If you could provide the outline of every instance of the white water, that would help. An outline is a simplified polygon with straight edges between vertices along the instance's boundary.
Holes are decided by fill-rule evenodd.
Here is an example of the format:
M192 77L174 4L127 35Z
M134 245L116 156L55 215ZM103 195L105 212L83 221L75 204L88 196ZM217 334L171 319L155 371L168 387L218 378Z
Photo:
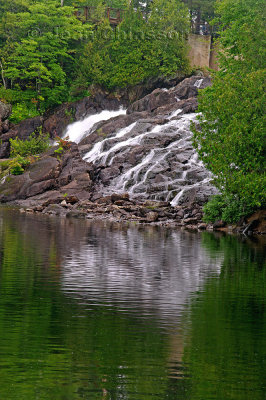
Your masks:
M170 114L167 118L168 122L163 125L155 125L150 129L140 129L145 122L139 121L132 124L120 130L113 136L107 138L95 144L89 152L83 157L87 162L91 162L104 168L122 165L116 160L122 159L123 171L116 177L111 180L106 189L106 193L115 192L117 193L128 192L132 197L141 195L158 200L165 200L170 201L173 206L178 205L183 196L190 190L194 188L199 189L201 185L208 185L210 178L208 173L201 177L204 168L191 144L191 140L192 134L190 130L190 123L196 119L196 113L182 115L179 119L175 118L183 111L179 109ZM127 156L132 150L145 147L146 144L148 151L143 152L137 164L129 165ZM169 145L164 147L160 144L165 138L169 139ZM149 142L154 143L154 147L149 146ZM192 174L196 174L194 178L190 178ZM185 161L181 158L185 156Z
M167 131L174 130L174 135L176 138L168 147L164 148L158 147L152 150L144 157L140 163L125 172L112 182L112 186L115 191L127 191L132 195L142 193L145 186L148 188L149 184L149 174L153 173L156 174L156 171L167 169L168 164L167 159L174 151L184 147L191 137L191 133L189 129L191 120L195 119L195 114L187 114L179 120L170 121L164 125L157 125L150 131L129 139L124 142L120 143L109 150L109 154L114 153L120 148L128 149L131 145L141 144L142 140L148 137L163 136ZM162 185L167 193L170 182L173 185L173 180L166 180ZM194 162L193 156L190 163Z
M182 113L183 110L182 109L178 109L172 113L168 118L170 120L175 117L179 115L181 113Z
M91 115L80 121L78 121L68 126L63 138L68 137L69 137L69 140L73 142L79 143L82 139L90 133L92 129L95 124L101 121L105 121L117 116L124 114L126 114L126 110L122 108L116 111L103 110L102 112L95 114Z
M211 179L210 174L206 171L191 143L192 134L190 130L190 123L196 120L196 113L182 114L183 110L178 109L163 117L168 121L161 125L156 125L148 118L133 123L115 133L111 133L108 137L94 144L90 151L85 154L83 159L98 166L100 191L105 194L128 192L131 197L139 196L156 200L167 200L174 206L180 204L185 198L189 197L192 189L192 194L196 191L200 197L202 192L212 190L209 183ZM95 124L100 121L105 121L116 116L126 114L126 110L114 111L105 110L100 113L92 115L69 126L65 134L69 136L71 141L79 142L85 137L89 135L96 129ZM204 79L200 79L193 84L199 89Z
M198 88L199 90L203 81L203 79L200 79L198 80L194 83L194 86Z
M85 161L89 162L93 162L102 160L106 160L110 152L114 151L116 147L117 150L118 149L123 146L123 142L118 144L110 149L110 151L104 151L104 144L112 140L113 141L124 136L132 130L136 124L136 122L129 125L129 126L122 129L112 138L108 138L103 140L103 141L96 143L93 147L83 158Z

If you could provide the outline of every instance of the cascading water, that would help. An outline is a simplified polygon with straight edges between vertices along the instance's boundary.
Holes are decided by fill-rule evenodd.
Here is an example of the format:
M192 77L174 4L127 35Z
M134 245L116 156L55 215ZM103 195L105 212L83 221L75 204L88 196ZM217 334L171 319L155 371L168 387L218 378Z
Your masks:
M116 135L96 143L84 157L86 161L91 162L104 171L113 171L112 177L103 190L107 194L113 192L119 193L128 192L132 197L139 196L157 200L164 200L171 201L174 206L192 189L196 190L210 182L210 176L203 166L191 144L191 138L190 123L196 119L196 113L187 114L175 119L183 110L177 110L168 116L168 122L162 125L148 126L146 130L142 129L147 124L145 120L140 121L118 131ZM139 160L130 162L131 155L139 152Z
M194 98L187 95L186 99L187 103L182 100L182 92L177 87L169 89L158 89L146 97L142 104L136 102L135 109L131 107L126 115L126 110L112 111L105 110L98 114L90 116L84 120L69 126L66 133L72 141L79 143L85 137L93 134L92 139L88 141L85 149L82 141L83 159L95 165L96 191L105 195L116 193L128 192L130 196L170 202L174 206L191 200L191 193L195 200L205 201L208 196L216 192L210 183L211 175L199 160L196 152L191 143L192 134L190 128L191 123L196 121L196 112L189 112L191 102ZM191 83L190 89L193 96L206 82L205 78L193 77ZM98 121L106 121L108 128L105 135L104 122L101 126L101 136L97 135ZM114 119L114 130L110 133L110 117L119 117L119 123Z
M102 141L95 144L91 151L90 151L84 156L84 160L88 162L99 162L99 160L106 162L108 156L111 152L116 150L123 146L123 142L117 144L108 151L104 151L104 148L105 144L106 144L112 140L117 140L115 139L121 138L131 131L136 124L137 123L134 123L129 126L125 128L120 130L115 136L113 139L105 139Z
M67 127L64 137L68 137L70 141L78 143L85 137L90 134L94 125L98 122L108 120L114 117L125 114L126 110L121 108L121 109L115 111L103 110L102 112L91 115L80 121L75 122Z

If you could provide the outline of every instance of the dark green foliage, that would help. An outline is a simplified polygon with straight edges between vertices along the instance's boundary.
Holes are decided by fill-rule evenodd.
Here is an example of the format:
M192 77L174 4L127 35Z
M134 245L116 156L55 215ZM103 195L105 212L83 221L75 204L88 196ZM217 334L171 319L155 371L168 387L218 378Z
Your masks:
M38 1L32 2L28 0L14 1L9 0L5 2L0 1L0 71L1 75L0 96L14 105L12 119L15 123L25 118L37 115L65 101L77 99L88 95L89 84L99 84L109 89L132 85L160 75L170 75L178 71L187 72L188 68L184 37L189 27L189 18L188 9L178 0L148 2L145 19L140 11L132 8L126 0L94 1L78 1L65 0L62 8L60 0ZM107 6L123 9L123 21L115 30L105 18ZM93 15L89 21L79 20L74 15L74 6L82 7L86 6L93 7Z
M219 43L222 49L220 56L220 71L213 74L213 85L200 93L199 100L199 111L203 114L199 117L201 129L194 129L194 144L207 168L214 173L214 182L226 198L236 199L239 206L235 207L236 216L242 214L237 211L248 206L247 210L265 206L266 201L265 154L265 61L265 48L263 44L264 27L263 16L264 1L260 0L255 1L251 0L239 1L239 0L220 1L218 10L221 16L219 20L221 28ZM227 214L227 220L232 220L232 209Z
M149 17L146 22L141 12L130 8L126 11L122 22L114 32L108 21L104 20L98 27L93 40L86 45L83 53L78 62L79 68L79 74L74 85L74 90L79 86L82 91L91 84L95 83L110 89L132 85L145 81L149 78L161 75L168 76L178 71L189 72L189 66L186 56L185 35L188 31L189 25L188 10L182 3L176 0L165 2L161 0L155 0L152 5Z
M265 331L266 327L265 296L266 273L265 262L265 242L256 240L245 240L229 235L215 235L208 233L202 233L202 243L206 250L213 258L213 263L222 264L218 273L207 279L203 289L193 295L189 307L189 313L187 327L187 341L184 351L184 362L188 367L188 374L191 380L191 385L188 391L188 398L200 400L210 399L225 400L262 400L265 396L265 364L266 350Z
M242 217L247 215L253 211L253 207L245 203L242 199L240 200L237 196L231 195L217 195L212 197L209 201L204 207L204 219L203 217L204 222L214 222L218 220L224 221L228 223L235 223L239 221Z
M75 52L79 51L82 43L80 39L91 31L91 25L81 23L74 15L74 9L68 6L60 7L60 2L51 1L45 2L39 1L33 4L26 1L24 10L18 12L10 8L4 13L0 22L0 33L3 43L0 47L0 57L2 69L4 91L0 91L3 98L5 89L13 104L22 103L34 105L38 112L42 112L46 109L61 103L68 98L68 83L71 78L68 71L73 70Z

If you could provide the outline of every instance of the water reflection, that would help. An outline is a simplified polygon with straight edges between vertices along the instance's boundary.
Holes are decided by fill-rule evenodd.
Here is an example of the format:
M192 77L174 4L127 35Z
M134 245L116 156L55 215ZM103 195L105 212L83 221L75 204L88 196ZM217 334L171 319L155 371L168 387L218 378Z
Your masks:
M3 209L0 214L0 398L28 400L39 399L48 400L105 399L112 400L187 399L191 400L226 399L262 399L266 390L265 377L266 350L265 283L265 239L254 240L208 234L192 234L173 230L60 219L45 216L25 215Z
M173 319L181 313L191 292L199 290L207 276L212 273L219 276L222 253L216 255L215 261L201 245L200 235L151 227L123 226L116 224L91 223L88 224L87 235L77 248L72 249L64 260L62 274L62 288L65 293L80 300L84 304L91 305L92 302L116 305L119 310L131 310L143 315L157 314L160 318Z

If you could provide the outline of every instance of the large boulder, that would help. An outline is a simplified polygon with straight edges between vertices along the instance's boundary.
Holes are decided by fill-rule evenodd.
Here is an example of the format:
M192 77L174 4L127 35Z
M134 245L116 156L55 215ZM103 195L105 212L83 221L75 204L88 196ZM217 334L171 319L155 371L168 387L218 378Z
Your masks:
M76 144L72 144L70 148L59 160L54 152L55 148L51 149L38 160L27 168L23 175L15 176L11 175L7 177L5 182L0 185L0 203L11 202L16 200L31 199L47 192L47 200L50 193L54 196L54 192L61 194L61 198L66 192L69 196L74 195L79 199L89 198L92 187L92 179L91 181L92 169L89 163L84 162L81 158Z
M197 76L193 76L185 79L180 83L169 90L163 89L156 89L151 93L130 105L127 111L128 114L145 111L152 112L157 112L157 110L163 107L169 109L176 108L176 103L182 100L195 99L198 93L198 89L203 89L211 84L211 80L207 77ZM184 103L180 103L178 108L184 108Z
M173 94L169 93L169 91L162 89L155 89L152 93L139 100L135 102L130 106L129 107L126 114L130 114L134 112L141 112L145 111L152 112L159 107L160 107L166 104L170 104L175 102L175 98Z

